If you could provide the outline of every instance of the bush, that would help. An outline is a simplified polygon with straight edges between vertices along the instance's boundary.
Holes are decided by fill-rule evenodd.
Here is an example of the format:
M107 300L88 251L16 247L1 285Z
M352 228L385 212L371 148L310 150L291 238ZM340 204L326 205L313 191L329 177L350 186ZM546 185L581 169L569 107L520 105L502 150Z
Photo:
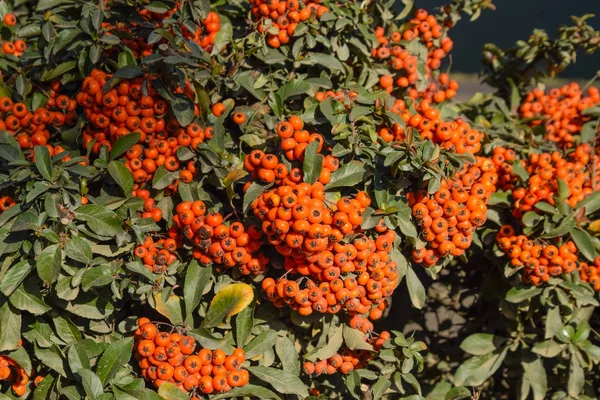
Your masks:
M398 14L392 2L246 0L181 2L41 0L0 3L2 39L0 101L0 377L3 398L59 399L386 398L595 398L600 347L595 346L600 266L597 214L600 207L597 141L600 94L593 84L547 89L541 83L574 61L578 51L593 52L600 46L600 33L587 25L587 15L560 29L555 40L539 30L510 50L485 46L483 79L495 92L457 103L458 83L445 71L453 44L448 32L466 14L473 19L494 6L487 0L459 0L431 13L406 0ZM446 316L449 310L468 319L471 325L431 328L431 309ZM470 305L459 301L463 290L475 296Z

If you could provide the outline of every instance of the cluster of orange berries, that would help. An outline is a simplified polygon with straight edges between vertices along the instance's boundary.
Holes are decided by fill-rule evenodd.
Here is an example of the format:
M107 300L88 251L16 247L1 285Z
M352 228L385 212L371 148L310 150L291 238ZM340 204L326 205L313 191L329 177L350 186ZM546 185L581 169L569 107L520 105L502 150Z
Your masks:
M569 241L561 245L555 245L540 241L532 240L524 235L515 235L515 231L513 227L509 225L504 225L500 229L496 236L498 247L504 254L510 258L510 266L513 268L523 268L519 271L522 281L537 286L547 281L552 277L573 272L577 267L578 256L577 255L577 249L573 241Z
M2 196L4 197L0 197L0 215L9 208L15 205L16 203L14 199L10 196Z
M419 133L420 137L426 140L430 140L444 149L460 154L468 153L475 154L479 152L481 148L481 143L484 137L484 133L473 128L465 121L460 118L451 122L444 122L441 118L439 110L433 107L430 101L424 99L416 105L416 113L412 114L403 100L397 99L391 109L391 111L399 115L406 123L407 128L403 128L400 124L394 123L391 128L384 125L378 127L378 135L386 142L401 141L406 139L406 129L414 129Z
M358 96L358 92L351 90L346 92L341 90L336 91L328 90L329 91L322 92L320 91L315 94L315 99L320 102L324 101L328 98L332 98L333 100L337 100L344 103L351 102L355 100Z
M255 21L260 21L257 28L259 32L267 32L267 44L273 48L278 48L282 45L289 43L299 22L303 22L308 20L314 14L318 19L324 14L328 12L328 8L320 4L322 0L250 0L252 15ZM271 20L270 26L265 26L264 20Z
M367 350L352 350L345 348L339 353L337 353L325 360L321 360L315 363L306 361L303 365L303 372L308 375L321 375L325 374L330 375L338 372L345 375L350 373L356 369L360 369L365 367L373 357L375 353ZM384 342L390 338L389 332L383 330L378 337L373 336L371 339L363 338L368 342L373 345L376 351L380 350Z
M471 246L473 233L486 222L487 204L492 193L496 191L497 176L493 162L487 158L477 157L475 165L467 165L457 173L455 177L442 181L441 188L432 196L425 190L407 194L408 203L412 210L412 214L421 230L421 238L428 243L426 247L413 249L412 256L414 261L428 267L435 265L442 257L451 256L460 256Z
M6 54L15 56L20 57L27 48L26 41L19 39L12 41L7 41L3 42L2 47L2 51ZM2 19L3 25L11 28L15 26L17 22L17 19L15 15L11 13L7 13Z
M14 394L19 397L25 394L27 390L26 386L30 380L28 375L24 369L10 357L0 355L0 381L7 381L12 382L12 389ZM35 385L39 384L44 377L38 376L35 380Z
M147 236L143 244L136 247L134 253L137 257L141 259L145 266L154 273L160 273L166 271L167 267L177 260L176 251L179 246L176 240L172 238L162 239L155 241L151 236Z
M526 95L519 109L520 117L530 119L530 126L544 125L546 131L544 139L554 142L561 148L572 148L575 144L575 138L581 130L583 125L591 119L581 112L600 103L600 90L595 87L588 88L587 93L583 92L577 83L572 82L559 88L554 88L547 92L538 88L534 89Z
M249 372L241 367L246 360L244 350L239 348L234 350L232 354L228 355L222 350L197 349L197 342L191 336L183 336L176 332L162 332L146 318L139 318L138 323L138 328L135 333L135 357L145 379L152 382L157 388L167 382L173 383L184 392L192 394L191 400L198 400L201 395L230 391L232 388L245 386L249 380Z
M600 268L600 256L594 260L593 266L588 264L589 263L581 262L580 261L578 270L581 281L589 283L595 291L600 292L600 276L598 272Z
M562 179L568 186L569 191L566 202L573 207L587 196L600 188L600 174L598 170L600 166L600 157L593 154L590 144L580 145L572 152L565 157L559 152L547 153L532 153L527 160L520 161L530 176L525 186L518 186L511 191L514 202L513 216L520 219L526 212L535 210L534 205L541 201L554 205L556 196L558 192L558 178Z
M513 173L513 163L516 159L516 151L500 146L498 147L494 147L492 154L492 161L496 167L496 169L498 176L498 180L497 187L505 191L514 189L517 178Z
M227 224L223 216L217 212L207 212L204 202L197 200L193 202L185 201L176 206L176 214L173 218L174 226L184 237L191 241L194 246L191 254L204 265L220 264L227 268L237 267L243 275L259 275L264 273L269 259L263 253L258 253L262 245L261 241L262 233L256 226L252 226L247 230L241 222L234 222Z
M0 130L5 130L14 136L23 150L30 149L38 145L47 145L51 135L47 126L62 127L65 123L71 125L77 117L75 112L76 102L64 95L58 95L57 90L51 89L49 92L49 98L45 107L39 107L33 112L23 103L15 103L7 96L0 98ZM52 88L58 88L60 84L54 83Z
M140 134L139 144L133 146L126 154L126 165L132 172L137 188L152 180L155 171L161 166L170 171L180 170L180 162L176 153L179 146L195 148L206 139L212 137L213 130L210 126L205 129L196 124L191 124L186 127L181 127L175 118L164 118L169 109L167 102L160 98L152 87L148 87L148 95L142 95L141 86L144 78L128 79L123 80L115 87L104 93L102 89L111 76L95 69L89 77L85 78L81 92L77 96L77 102L84 107L85 113L91 123L86 126L83 136L83 144L86 148L94 139L93 151L97 153L103 145L109 148L120 137L136 132ZM184 182L191 182L198 171L194 162L190 161L181 169L179 179ZM178 181L176 180L169 186L169 190L176 190Z
M400 88L408 90L409 96L416 98L421 97L425 94L427 98L438 103L454 97L458 88L456 81L450 81L445 73L439 76L438 84L434 83L421 92L416 89L417 82L419 78L417 70L418 62L418 57L400 44L401 41L420 41L427 48L426 73L426 78L431 79L431 72L440 68L442 59L450 52L453 46L452 40L444 34L442 26L437 21L435 17L423 9L417 9L414 18L409 21L411 27L402 32L396 31L386 37L384 28L378 26L375 32L379 44L377 48L372 49L372 57L388 63L394 75L386 74L380 78L380 86L390 93L394 90L394 84Z

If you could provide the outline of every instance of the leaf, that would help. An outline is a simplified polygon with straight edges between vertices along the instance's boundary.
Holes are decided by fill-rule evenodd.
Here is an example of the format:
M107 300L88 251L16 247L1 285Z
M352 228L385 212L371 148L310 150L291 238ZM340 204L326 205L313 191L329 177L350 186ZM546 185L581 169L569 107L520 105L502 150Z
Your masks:
M246 191L244 195L243 204L243 212L245 213L256 198L271 187L274 184L272 183L265 185L261 184L257 182L253 182Z
M306 147L304 156L303 165L303 181L307 183L311 184L315 183L318 179L321 173L323 165L323 156L318 153L319 141L313 141Z
M311 353L304 358L308 361L326 360L335 355L343 344L343 332L342 327L338 326L334 326L329 329L328 335L328 339L326 343L323 347L316 349L314 353Z
M243 348L246 354L246 358L251 359L257 356L262 354L273 347L277 338L277 333L273 330L269 329L269 330L264 331L257 336L251 341Z
M553 307L548 309L545 326L545 339L549 339L554 337L563 327L560 311L559 307Z
M252 306L247 307L239 313L237 315L235 319L235 342L238 347L244 347L248 340L248 338L251 333L254 322L253 313L254 315L254 307Z
M166 400L188 400L188 395L176 386L174 383L167 382L162 384L158 391L159 396Z
M74 260L82 263L88 265L92 260L92 249L87 241L78 236L72 236L66 243L64 248L66 256Z
M27 350L21 346L17 349L7 354L8 357L13 360L18 364L25 370L28 375L32 374L33 369L31 360Z
M569 232L577 248L585 258L589 261L593 261L596 257L596 251L594 245L590 236L587 232L579 228L575 228Z
M547 375L542 361L540 358L536 357L534 361L526 362L522 362L522 365L524 373L523 379L526 379L530 384L534 394L533 399L536 400L541 400L545 399L547 390Z
M64 359L60 351L56 345L52 345L48 348L39 348L36 344L34 353L37 359L38 359L42 362L44 366L48 367L59 373L62 376L66 378L67 376L65 369Z
M384 394L391 385L391 381L385 376L381 376L372 386L371 388L372 396L373 400L378 400L382 398Z
M189 324L193 319L193 311L197 308L201 301L204 291L212 276L212 268L208 267L201 267L195 259L187 266L183 292L184 292L184 299L186 320Z
M300 375L300 360L298 356L298 352L295 347L293 343L289 338L285 337L279 337L276 342L275 346L275 350L278 357L281 362L283 370L287 371L295 375Z
M40 79L43 81L48 81L56 78L73 69L77 66L77 60L71 60L73 61L68 61L58 65L55 69L44 69ZM65 3L60 2L56 3L63 5Z
M522 183L527 183L529 176L527 172L524 167L523 167L519 161L515 161L512 165L512 173L513 173L520 179Z
M420 309L424 306L426 297L425 290L420 280L417 276L413 269L410 266L407 270L406 277L407 285L410 297L412 303L416 308Z
M87 319L96 320L102 320L113 313L114 309L113 304L109 302L107 298L98 296L86 295L80 295L74 300L68 303L65 307L66 310L76 315Z
M114 143L109 153L109 158L111 161L116 159L118 157L123 154L137 143L139 142L141 134L140 132L135 132L119 137Z
M585 378L583 369L577 357L572 356L570 361L568 382L567 385L567 390L569 395L574 398L577 398L581 392L584 386L585 382Z
M215 350L221 348L225 345L225 340L221 338L216 337L208 330L204 328L199 328L193 330L188 333L191 336L204 348L211 350Z
M152 183L153 188L157 190L161 190L165 188L170 185L173 181L177 179L179 173L167 171L163 165L159 166L154 175Z
M57 334L65 343L70 344L76 342L81 341L82 337L81 333L76 325L66 316L58 315L52 319Z
M33 268L27 261L22 261L12 266L0 280L0 290L5 296L9 297L24 280L29 274Z
M300 63L311 66L320 65L318 66L323 66L331 70L332 72L339 71L343 72L344 68L343 64L335 57L331 55L322 53L309 53Z
M103 386L99 378L95 373L90 370L85 368L81 368L78 372L82 379L82 384L85 391L89 399L95 399L103 393Z
M194 117L194 104L191 99L187 96L183 94L174 94L171 100L171 107L174 114L176 118L180 125L184 127L188 125L193 121Z
M461 386L459 387L455 387L453 388L445 394L444 399L445 400L456 400L469 399L473 398L471 392L466 388Z
M51 309L42 299L39 284L34 280L29 279L19 286L12 294L9 299L12 305L19 310L28 312L35 315L40 315L45 313Z
M500 347L505 343L507 339L505 338L490 334L480 333L476 334L473 334L468 337L461 343L460 348L465 351L471 354L476 355L484 355L492 352L496 350Z
M39 276L46 285L49 285L57 280L60 272L61 266L62 252L59 245L52 245L47 247L41 252L36 261L36 268Z
M373 346L366 342L366 337L359 329L354 329L347 325L343 325L343 337L345 345L351 350L362 350L373 351Z
M35 164L38 171L43 178L48 181L52 181L52 168L51 159L48 148L44 146L34 146Z
M562 179L558 177L557 178L559 199L564 202L570 195L570 189L568 184Z
M81 288L84 292L88 292L92 287L99 287L107 285L114 281L112 269L111 265L101 265L96 267L86 270L82 277L81 282Z
M600 191L595 191L578 203L576 208L585 207L586 215L589 215L600 209Z
M222 288L215 296L212 300L203 323L203 327L208 328L214 327L220 324L226 318L237 314L249 305L252 301L254 297L254 293L252 287L244 283L230 284Z
M132 196L132 192L134 187L134 181L133 176L130 170L122 163L118 161L111 161L108 166L108 171L111 176L115 181L122 189L124 195L128 198Z
M553 340L545 340L547 341L540 342L535 344L532 350L535 353L548 358L553 358L562 352L567 345L557 343Z
M79 207L75 213L78 219L86 221L88 226L95 234L103 236L109 236L111 237L122 231L121 224L121 220L116 213L104 206L87 204Z
M582 143L586 143L590 142L596 138L598 133L599 127L600 122L596 120L597 121L590 121L584 124L582 127L580 134Z
M156 302L155 308L157 311L169 319L170 322L175 325L183 323L182 309L181 298L175 294L170 295L166 302L163 302L162 296L161 292L154 295L155 304Z
M256 366L247 368L251 376L255 377L271 385L277 392L285 394L295 394L303 397L308 397L309 394L304 384L298 376L282 370L260 366Z
M508 291L505 298L507 302L514 303L519 303L528 299L534 297L538 295L542 292L542 289L536 287L523 285L518 286L513 288Z
M238 387L234 388L228 392L223 393L211 396L211 400L217 400L237 398L246 396L248 397L260 399L273 399L278 400L282 398L277 394L261 386L249 384L242 387Z
M507 353L508 347L504 347L501 351L497 351L483 356L476 356L469 359L460 365L456 372L454 383L457 386L479 386L495 373L502 363Z
M545 238L552 238L562 236L570 232L576 225L576 221L573 216L569 216L564 219L556 228L545 234L540 237Z
M102 387L106 385L110 379L115 376L119 369L129 361L131 357L133 346L133 337L122 339L109 345L102 355L97 365L96 372L102 383Z
M334 188L343 187L351 187L363 181L364 177L366 171L363 163L359 161L353 160L346 164L335 172L331 174L331 178L330 182L325 186L326 190L330 190Z

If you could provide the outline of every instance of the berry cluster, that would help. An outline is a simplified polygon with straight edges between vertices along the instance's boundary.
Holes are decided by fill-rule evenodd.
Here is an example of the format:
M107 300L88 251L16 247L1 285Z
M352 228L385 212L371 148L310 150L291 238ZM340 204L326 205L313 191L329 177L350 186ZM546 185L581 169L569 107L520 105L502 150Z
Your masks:
M255 21L259 21L258 28L258 32L267 32L267 45L273 48L278 48L282 45L288 44L292 38L299 22L305 22L314 14L318 19L324 14L328 12L328 8L320 4L322 0L250 0L252 15ZM270 24L265 23L268 20Z
M246 358L243 349L235 349L231 355L227 355L223 350L198 349L195 340L189 336L183 336L176 332L160 332L155 324L151 323L147 318L139 318L138 323L139 328L135 333L135 355L144 378L152 382L157 388L166 382L172 382L183 391L192 395L192 400L197 400L199 395L223 392L227 392L236 387L245 386L249 380L249 372L241 367Z
M193 246L192 255L204 265L220 264L227 268L237 267L243 275L259 275L264 273L269 259L262 253L258 253L262 245L261 241L262 233L259 228L252 226L247 230L241 222L233 222L228 224L220 213L216 212L207 213L205 204L198 200L193 202L185 201L177 205L176 214L173 218L175 229L179 230L183 236L192 242Z
M564 156L558 152L537 154L532 152L527 160L522 160L521 163L528 173L529 177L527 184L523 186L516 185L512 192L514 203L513 215L517 218L521 218L526 212L535 210L534 205L541 201L555 205L555 196L559 193L558 178L562 179L568 186L568 195L566 201L569 205L574 206L595 190L600 189L600 174L597 170L600 166L600 157L591 153L591 148L587 143L577 147L570 155Z
M7 381L12 383L12 389L14 394L19 397L24 395L27 390L26 386L29 381L29 377L25 370L16 362L12 358L0 355L0 381ZM39 382L43 378L37 377L35 381Z
M499 147L494 147L492 155L492 161L496 167L498 175L498 181L497 186L503 190L513 190L517 181L517 177L513 173L513 163L516 159L516 151L501 146Z
M321 375L325 374L330 375L338 372L345 375L350 373L356 369L360 369L365 367L376 353L365 350L352 350L345 348L339 353L337 353L325 360L321 360L315 363L306 361L303 365L303 372L308 375ZM380 350L384 342L390 338L389 332L383 331L376 337L369 339L365 336L363 339L373 345L376 351Z
M20 57L27 48L26 41L19 39L15 39L11 41L4 41L2 44L2 49L3 53L7 55L11 55L16 57ZM4 26L8 28L5 32L13 32L9 29L14 27L17 23L17 19L15 15L11 13L8 13L1 18L0 26Z
M435 265L440 258L448 256L461 256L470 246L472 242L472 236L476 229L484 224L486 220L487 204L492 193L496 191L497 176L493 162L487 158L477 157L475 165L467 165L457 173L455 177L442 181L441 188L432 196L425 190L407 194L409 205L412 209L412 214L421 230L421 238L428 243L426 247L413 249L412 256L414 261L428 267Z
M541 89L537 88L528 93L520 107L519 112L522 118L532 119L529 123L531 126L544 125L546 131L544 139L554 142L561 148L571 148L576 145L575 139L581 130L583 125L591 119L581 113L585 110L600 103L600 89L591 86L587 91L587 95L581 89L577 83L572 82L559 88L550 89L548 93Z
M391 109L391 111L399 115L406 123L407 129L415 129L423 139L430 140L444 149L460 154L468 153L475 154L479 152L481 148L481 143L484 137L484 133L473 128L465 121L460 118L452 122L444 122L441 118L439 111L432 106L431 102L427 100L423 100L416 105L416 113L412 114L403 100L397 99ZM386 142L401 141L406 139L406 130L399 123L394 123L391 128L385 125L378 126L378 135Z
M600 292L600 277L599 273L600 265L600 256L594 260L593 266L588 264L589 263L581 262L580 261L578 270L581 281L586 282L593 286L593 289L598 292Z
M176 240L172 238L155 240L152 237L148 236L142 245L137 246L134 251L134 254L141 259L144 264L147 268L155 273L160 273L165 271L167 267L177 259L176 251L179 246Z
M51 134L47 126L60 127L66 124L71 125L77 117L75 110L77 103L65 95L58 95L59 83L54 83L49 93L49 98L45 107L39 107L33 112L28 108L26 104L20 102L15 103L7 96L0 98L0 130L5 130L15 137L22 149L26 151L38 145L48 145ZM52 153L53 147L48 147Z
M380 26L374 31L379 43L377 48L372 49L372 57L388 64L391 70L391 74L385 74L380 79L380 86L390 93L394 90L394 86L406 90L408 95L413 98L422 98L439 103L456 96L458 85L455 80L450 80L447 74L440 74L436 82L432 81L432 72L440 68L442 59L450 52L453 46L452 40L444 34L444 30L435 17L423 9L417 9L414 18L409 21L410 27L401 32L397 30L386 37L385 30ZM417 69L419 59L417 55L411 53L408 49L409 45L403 46L401 42L419 41L427 48L427 55L425 68L426 74L425 78L431 81L424 90L417 90L417 84L419 77Z
M509 225L503 225L496 236L498 247L504 254L510 258L509 265L513 268L523 268L519 271L523 282L537 286L549 280L551 276L557 276L575 271L578 259L576 246L571 240L561 245L557 245L551 244L541 241L532 240L524 235L520 235L516 236L514 228Z

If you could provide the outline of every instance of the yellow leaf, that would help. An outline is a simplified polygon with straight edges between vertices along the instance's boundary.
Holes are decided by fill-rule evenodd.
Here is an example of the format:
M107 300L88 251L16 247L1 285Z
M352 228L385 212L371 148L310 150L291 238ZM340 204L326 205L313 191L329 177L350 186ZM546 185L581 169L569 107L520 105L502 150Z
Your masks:
M241 169L234 169L229 172L223 180L223 184L227 187L231 185L236 181L244 177L248 174L245 170Z
M587 230L591 233L596 236L599 236L600 234L600 219L594 221L589 224Z
M203 326L208 328L217 326L227 318L237 314L243 310L252 302L254 295L252 287L244 283L236 283L227 285L217 293L211 302L210 306L203 323Z

